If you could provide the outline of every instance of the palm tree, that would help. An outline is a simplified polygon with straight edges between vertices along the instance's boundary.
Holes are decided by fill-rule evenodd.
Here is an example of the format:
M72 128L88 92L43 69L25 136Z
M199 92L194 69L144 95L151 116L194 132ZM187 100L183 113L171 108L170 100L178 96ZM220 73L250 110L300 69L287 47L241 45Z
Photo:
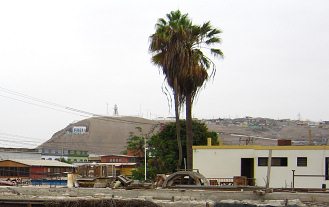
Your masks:
M179 82L179 75L183 70L189 59L185 57L185 45L186 41L191 33L192 23L186 14L182 15L180 11L178 10L170 13L166 15L167 19L160 18L156 25L156 32L149 37L151 41L149 50L153 54L152 59L153 63L161 68L164 75L167 83L171 88L173 92L174 97L176 125L176 135L178 146L178 156L177 169L181 169L182 159L182 146L180 136L180 129L179 116L181 107L184 102Z
M189 44L187 44L186 52L188 53L189 61L185 68L184 73L180 78L180 88L183 95L182 95L186 102L186 140L187 162L187 169L193 169L193 156L192 147L193 143L192 120L192 107L195 96L197 95L201 88L205 86L206 81L210 78L214 77L216 72L216 68L214 62L208 57L204 53L205 50L209 50L210 54L216 57L223 57L223 54L221 50L217 48L212 48L210 47L221 42L221 40L218 36L221 32L221 31L211 26L210 22L207 22L200 26L193 26ZM208 73L208 69L213 69L209 75Z
M186 103L186 134L187 168L192 169L193 160L192 155L193 136L192 129L192 107L194 98L205 84L208 79L215 76L216 70L214 62L204 54L205 50L209 50L210 54L216 57L223 57L222 50L210 47L222 41L218 36L222 32L211 26L210 21L200 25L193 25L187 14L182 15L179 10L167 14L167 21L161 17L156 25L156 32L151 37L150 51L154 54L151 61L156 65L160 66L169 86L172 88L175 102L176 130L179 153L178 168L181 166L182 156L180 137L179 112L180 108L185 101ZM208 74L208 69L212 69L210 74Z

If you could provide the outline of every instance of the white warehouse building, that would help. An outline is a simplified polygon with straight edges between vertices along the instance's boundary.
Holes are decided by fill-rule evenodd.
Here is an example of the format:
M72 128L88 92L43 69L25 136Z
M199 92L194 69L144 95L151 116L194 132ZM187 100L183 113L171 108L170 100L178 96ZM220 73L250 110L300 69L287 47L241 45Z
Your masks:
M271 162L269 187L274 188L322 188L329 185L329 146L262 146L248 145L242 146L222 145L220 146L193 146L193 168L196 169L208 179L213 178L225 180L224 178L232 178L235 176L246 176L250 182L248 184L262 187L266 186L268 171L268 157L272 156Z

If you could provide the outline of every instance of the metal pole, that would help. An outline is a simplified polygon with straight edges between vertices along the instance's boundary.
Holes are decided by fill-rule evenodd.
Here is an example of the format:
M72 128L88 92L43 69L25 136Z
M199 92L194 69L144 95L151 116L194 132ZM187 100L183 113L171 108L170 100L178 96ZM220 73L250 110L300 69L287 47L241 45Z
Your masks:
M270 185L270 180L271 168L272 154L272 149L269 150L268 161L267 175L266 188L267 189L268 189Z
M145 171L144 173L145 177L144 179L146 182L147 173L146 175L147 171L147 163L146 152L146 148L145 146L144 153L144 161L145 165L144 163L145 167Z
M185 172L187 168L186 165L186 158L184 158L184 168Z
M144 163L145 167L144 172L144 179L146 182L147 178L147 158L146 149L147 151L146 142L146 137L144 137Z
M292 187L293 191L294 189L294 184L295 174L295 170L292 170L293 174Z

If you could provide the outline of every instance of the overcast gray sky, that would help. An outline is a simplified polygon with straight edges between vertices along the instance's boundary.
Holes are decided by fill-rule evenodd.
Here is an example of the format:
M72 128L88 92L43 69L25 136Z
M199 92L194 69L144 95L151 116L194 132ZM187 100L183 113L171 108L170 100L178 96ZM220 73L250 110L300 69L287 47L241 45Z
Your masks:
M193 22L199 24L209 20L214 26L223 30L221 48L225 55L224 60L216 61L217 75L200 94L195 102L193 114L197 118L232 118L248 116L259 117L297 119L299 113L301 118L317 121L329 119L329 99L327 91L329 87L329 0L302 0L235 0L191 1L176 0L104 1L69 1L65 0L49 1L23 1L10 0L0 2L0 127L0 146L35 146L48 139L56 132L75 120L81 120L85 117L64 112L47 108L52 106L43 104L23 97L25 95L98 114L106 114L108 103L109 115L113 115L113 106L117 103L120 115L142 116L148 118L173 116L173 110L169 111L166 97L161 91L163 77L155 66L151 64L148 49L149 37L154 31L154 26L158 18L163 17L172 10L180 9L183 13L188 13ZM20 137L11 135L27 136Z

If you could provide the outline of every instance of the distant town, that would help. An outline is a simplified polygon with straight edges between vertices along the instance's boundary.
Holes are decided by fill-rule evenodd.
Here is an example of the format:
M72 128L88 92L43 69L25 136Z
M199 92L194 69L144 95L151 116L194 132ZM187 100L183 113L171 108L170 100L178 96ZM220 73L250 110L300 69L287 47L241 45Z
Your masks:
M20 173L7 170L6 167L1 165L8 162L23 164L27 167L32 167L30 171L27 170L23 171L31 173L29 178L35 178L33 170L34 165L42 165L41 160L46 161L65 161L72 164L71 168L83 166L86 171L86 167L95 163L108 163L109 166L115 166L110 175L119 175L124 172L124 176L131 176L131 172L135 167L143 162L143 154L139 157L120 153L126 149L127 141L130 133L137 133L135 128L141 125L146 132L152 128L155 132L159 130L158 123L166 123L168 120L162 122L158 120L149 120L136 117L116 117L117 121L107 121L95 117L71 124L55 133L53 137L35 149L19 148L0 148L0 173L3 178L20 176ZM262 146L276 146L281 144L295 146L327 146L329 135L329 121L316 122L284 119L278 120L263 118L244 117L246 118L226 119L220 119L199 120L206 124L210 131L214 131L218 134L219 146L253 146L257 145ZM59 169L55 168L44 169L44 174L37 173L37 178L45 178L50 177L56 173L67 172L67 165L61 170L59 165ZM34 160L31 165L23 160ZM144 122L150 124L145 127ZM36 162L40 159L40 163Z

